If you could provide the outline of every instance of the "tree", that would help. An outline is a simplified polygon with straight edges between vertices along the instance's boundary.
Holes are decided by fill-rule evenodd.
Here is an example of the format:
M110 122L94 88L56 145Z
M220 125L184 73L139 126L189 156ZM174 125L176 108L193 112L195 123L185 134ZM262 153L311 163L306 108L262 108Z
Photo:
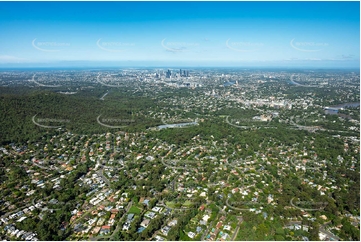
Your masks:
M318 223L312 223L312 226L309 233L310 233L310 240L313 241L319 241L319 227Z
M281 235L275 235L275 240L278 241L285 241L285 238Z

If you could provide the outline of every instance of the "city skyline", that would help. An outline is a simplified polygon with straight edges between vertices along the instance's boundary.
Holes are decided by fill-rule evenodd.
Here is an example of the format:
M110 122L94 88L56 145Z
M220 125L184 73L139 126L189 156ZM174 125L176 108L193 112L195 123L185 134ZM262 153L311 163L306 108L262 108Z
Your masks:
M217 67L279 67L360 68L360 19L359 2L352 2L170 2L0 2L0 24L2 28L2 44L0 48L0 68L13 67L35 67L124 66Z

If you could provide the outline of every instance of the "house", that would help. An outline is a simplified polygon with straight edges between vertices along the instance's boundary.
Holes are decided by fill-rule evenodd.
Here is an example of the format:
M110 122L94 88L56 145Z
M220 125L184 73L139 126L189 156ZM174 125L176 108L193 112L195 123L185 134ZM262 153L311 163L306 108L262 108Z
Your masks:
M111 227L109 225L105 225L101 227L100 234L106 234L110 233L110 229Z
M89 227L85 227L81 232L84 234L88 234L90 230L92 227L93 226L87 226Z
M228 225L225 225L224 228L224 230L226 230L230 231L231 229L232 228Z
M105 218L101 218L97 221L97 225L100 226L104 224L105 220Z
M95 219L90 219L88 222L88 223L90 226L94 224L97 220L97 218L93 218Z
M168 226L173 226L177 224L177 219L174 219L168 223Z
M207 222L210 217L210 216L206 214L206 215L203 216L202 220L206 222Z
M152 211L156 212L160 212L161 210L161 208L159 207L156 207L152 208Z
M161 231L163 235L167 236L169 231L171 228L167 226L166 226L162 228L161 227Z
M114 206L107 206L105 209L106 211L110 211L113 207Z
M149 218L152 219L157 215L153 212L149 212L149 210L144 216Z
M163 241L166 240L162 237L158 235L156 236L155 237L155 241Z
M111 218L108 220L108 225L113 226L115 222L115 220Z
M150 219L145 219L141 222L140 226L147 228L150 222Z
M321 232L318 233L320 234L318 234L321 241L326 240L327 235Z
M165 215L169 215L170 214L172 210L168 208L166 208L166 210L162 213Z
M105 206L104 205L100 205L98 208L98 210L104 210Z
M98 234L101 228L101 227L98 226L94 228L91 233L95 235Z
M127 231L128 229L129 231L130 225L130 224L131 223L127 222L123 225L123 230Z
M139 233L143 232L146 228L141 226L141 228L140 226L137 230L137 233Z
M16 234L16 236L18 239L21 235L25 233L26 232L22 230L20 231Z
M134 214L128 214L127 218L127 222L131 222L133 220L134 216Z
M193 232L188 232L187 236L188 234L188 238L189 236L192 240L195 236L195 233Z
M111 212L112 214L116 214L120 211L117 209L112 209Z
M222 222L221 221L217 223L216 228L219 229L222 227Z
M236 192L239 192L239 188L236 188L232 189L231 193L232 191L232 194L238 193Z
M17 222L21 222L27 218L28 217L25 216L21 217L21 218L17 220Z
M227 240L228 236L229 237L228 233L224 233L221 238L224 240Z

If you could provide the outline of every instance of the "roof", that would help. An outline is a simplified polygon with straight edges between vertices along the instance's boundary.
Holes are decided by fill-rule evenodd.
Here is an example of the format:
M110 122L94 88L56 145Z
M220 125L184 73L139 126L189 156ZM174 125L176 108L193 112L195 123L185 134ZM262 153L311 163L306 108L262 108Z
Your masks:
M222 222L218 222L216 226L218 229L222 227Z

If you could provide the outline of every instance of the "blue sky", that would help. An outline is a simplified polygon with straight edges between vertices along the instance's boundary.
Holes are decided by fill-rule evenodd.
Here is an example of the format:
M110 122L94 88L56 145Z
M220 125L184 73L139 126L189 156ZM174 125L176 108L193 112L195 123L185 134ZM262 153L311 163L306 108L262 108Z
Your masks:
M354 2L0 2L0 66L22 66L60 65L80 65L84 63L102 64L109 63L150 66L155 65L210 66L271 66L300 67L304 66L327 67L360 67L360 2Z

